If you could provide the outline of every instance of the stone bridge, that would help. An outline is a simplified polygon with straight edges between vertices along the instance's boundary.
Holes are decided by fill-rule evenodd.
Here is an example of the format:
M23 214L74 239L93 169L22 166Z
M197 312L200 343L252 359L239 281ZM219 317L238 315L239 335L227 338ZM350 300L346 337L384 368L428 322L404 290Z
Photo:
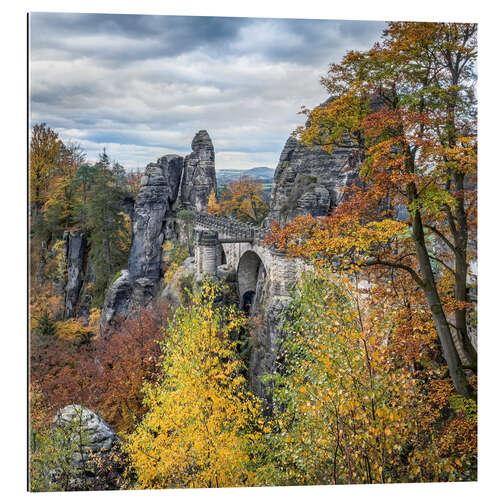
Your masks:
M268 298L275 297L286 297L290 295L290 288L296 283L299 262L286 258L285 253L263 244L265 232L260 228L225 217L208 214L198 214L196 227L197 237L195 249L195 263L198 276L211 275L216 275L220 266L225 265L225 269L236 271L240 301L240 306L247 309L265 294Z

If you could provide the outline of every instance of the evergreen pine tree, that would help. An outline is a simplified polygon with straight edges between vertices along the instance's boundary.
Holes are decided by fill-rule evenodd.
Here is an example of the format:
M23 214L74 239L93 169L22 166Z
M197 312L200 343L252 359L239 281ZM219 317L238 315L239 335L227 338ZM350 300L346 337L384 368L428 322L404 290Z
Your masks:
M90 258L96 277L93 293L93 306L98 307L102 305L106 289L116 272L125 266L129 248L129 226L126 215L122 212L122 203L126 190L126 179L123 167L116 163L112 167L108 156L104 149L99 161L95 166L95 174L89 194L87 209L90 249Z

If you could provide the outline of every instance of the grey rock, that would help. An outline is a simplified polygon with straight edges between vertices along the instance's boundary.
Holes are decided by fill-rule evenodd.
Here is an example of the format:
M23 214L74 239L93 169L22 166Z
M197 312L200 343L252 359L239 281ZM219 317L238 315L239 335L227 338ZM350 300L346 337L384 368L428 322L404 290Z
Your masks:
M175 307L182 305L184 292L183 287L186 279L194 278L195 274L195 265L193 257L188 257L179 267L174 274L161 293L161 298L171 303Z
M84 277L83 261L86 242L83 234L79 231L70 231L65 233L67 256L67 280L65 292L65 309L64 318L70 318L75 317L80 292Z
M302 215L309 214L313 216L321 216L325 215L330 207L330 201L331 199L329 191L322 185L318 185L312 189L307 191L298 199L296 212Z
M338 148L331 154L325 152L320 149L311 149L300 143L295 137L291 136L287 141L281 154L275 173L270 205L270 213L265 224L269 225L272 220L276 220L282 223L288 222L298 215L310 214L314 216L323 216L336 207L342 201L343 195L342 190L357 178L357 149L349 146Z
M95 272L92 265L90 261L85 261L84 257L84 263L86 263L84 274L84 280L81 288L77 306L77 313L78 317L82 319L88 323L93 295L92 290L96 279Z
M178 196L181 177L184 165L184 159L177 155L166 155L147 165L135 203L132 219L132 242L129 254L127 271L122 271L120 278L110 285L107 291L101 316L100 335L106 336L115 316L119 315L123 317L129 316L133 307L147 305L153 297L162 274L161 268L162 246L165 239L172 239L176 237L175 221L172 210Z
M167 182L168 188L168 200L170 207L174 204L178 197L180 183L184 166L184 160L181 156L169 154L161 157L157 162L161 167L163 171L163 175Z
M144 185L139 191L135 206L133 229L133 238L129 256L128 267L132 280L141 277L147 277L155 281L159 280L161 259L161 245L158 238L162 232L165 216L169 208L168 195L168 186L163 176L162 169L151 165L147 166L145 178L148 177L148 184Z
M229 283L233 283L237 282L237 271L227 264L222 264L217 267L217 275L220 279L221 281Z
M179 233L176 219L174 215L167 214L164 225L163 230L163 235L165 240L174 240L178 239L178 233Z
M69 453L67 459L72 468L65 487L68 490L76 490L119 489L123 479L124 462L125 457L120 448L120 439L112 428L96 413L80 405L73 404L60 409L54 418L52 425L52 431L59 434L59 438ZM57 486L61 486L61 479L69 472L55 469L47 472L48 480Z
M213 145L209 135L206 130L200 130L195 136L192 142L192 148L193 152L185 158L183 175L181 183L180 206L185 209L193 210L197 212L203 212L206 210L209 195L212 190L216 191L215 155Z
M81 451L76 452L73 457L73 465L77 467L83 466L85 461L89 458L89 453L109 452L119 439L115 432L99 415L84 407L76 404L72 404L60 409L55 416L53 422L53 428L58 428L67 430L67 437L71 443L76 444L76 448Z
M133 228L133 237L128 264L131 280L134 281L139 278L149 278L153 285L160 280L161 272L161 246L163 242L167 214L171 213L172 205L177 198L183 162L182 157L175 155L166 155L159 159L157 163L148 165L143 179L146 179L139 191L135 206Z
M254 335L249 367L249 377L250 387L260 398L266 398L269 396L266 385L262 380L263 375L276 373L277 369L277 360L279 356L281 345L285 335L284 327L287 315L292 300L290 297L276 296L271 299L267 305L264 324L262 329Z
M106 292L105 298L101 314L100 323L100 336L105 337L108 335L110 328L117 317L127 317L130 312L131 308L132 287L128 270L122 270L119 276L109 287Z
M127 215L132 223L133 223L134 215L134 209L135 201L132 195L127 195L123 198L122 202L123 210Z

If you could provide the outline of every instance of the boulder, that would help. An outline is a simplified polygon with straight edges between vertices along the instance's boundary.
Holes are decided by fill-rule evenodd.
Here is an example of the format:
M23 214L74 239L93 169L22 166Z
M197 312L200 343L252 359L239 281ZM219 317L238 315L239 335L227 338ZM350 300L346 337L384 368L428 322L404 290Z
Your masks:
M52 431L63 448L61 452L61 460L68 460L71 467L70 476L66 488L70 490L97 489L118 489L121 482L126 458L120 448L120 439L112 428L96 413L80 405L73 404L60 409L55 416L52 425ZM49 476L56 485L61 482L62 475L67 476L69 468L65 467L61 470L56 469L49 472Z
M76 467L82 467L85 461L89 459L89 454L93 453L108 452L119 442L119 438L115 432L99 415L84 407L76 404L72 404L60 409L55 416L53 422L53 428L59 428L67 431L66 435L69 440L76 445L77 451L73 457L73 465Z

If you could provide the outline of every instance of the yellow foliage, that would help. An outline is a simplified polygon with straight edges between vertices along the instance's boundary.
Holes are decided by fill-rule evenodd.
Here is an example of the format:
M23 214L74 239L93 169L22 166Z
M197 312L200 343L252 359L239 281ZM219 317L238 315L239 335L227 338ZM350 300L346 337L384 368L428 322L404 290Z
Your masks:
M163 258L163 264L166 268L164 272L164 284L167 285L172 280L173 276L185 259L189 257L189 248L185 245L173 244L171 240L167 240L162 244L162 249L165 255Z
M231 309L214 308L214 301L219 290L211 284L205 284L203 292L195 297L192 306L179 308L165 331L163 347L164 352L163 377L159 383L145 386L145 401L150 410L126 443L139 488L194 487L219 487L252 485L254 480L250 465L251 448L261 437L259 420L261 408L256 398L245 390L245 381L241 374L242 365L235 353L235 344L230 339L230 333L242 326L244 320Z
M61 146L58 134L44 123L34 126L31 136L29 158L30 202L37 205L42 205L46 200L51 181L56 174L57 163Z
M396 364L386 341L387 332L392 322L390 309L380 316L364 305L363 296L357 292L353 275L339 277L323 269L321 276L305 275L299 287L294 315L289 325L288 338L284 347L286 374L276 376L275 406L286 408L278 420L279 433L270 437L273 449L279 449L268 470L262 469L264 481L273 484L326 484L421 481L453 480L455 471L438 443L441 433L432 427L440 417L440 409L449 404L452 385L448 382L429 387L433 398L426 397L425 390L412 375L408 366ZM448 442L458 439L454 426ZM411 450L403 461L402 449ZM438 395L432 391L440 385Z
M212 189L209 195L208 201L207 204L207 213L212 214L218 214L220 209L220 207L218 203L216 198L215 191Z
M80 342L97 336L98 328L98 324L96 332L96 323L95 314L94 312L93 325L86 326L81 320L75 318L71 318L64 321L55 322L55 334L60 338L69 341L75 341ZM96 309L92 310L96 312Z

